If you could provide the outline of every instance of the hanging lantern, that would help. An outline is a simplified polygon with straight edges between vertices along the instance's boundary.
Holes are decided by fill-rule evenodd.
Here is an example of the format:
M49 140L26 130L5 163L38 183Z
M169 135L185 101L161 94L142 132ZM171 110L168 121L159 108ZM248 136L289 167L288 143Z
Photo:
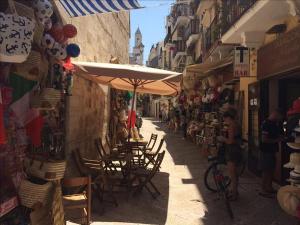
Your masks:
M63 43L67 40L66 39L63 32L63 28L59 25L54 25L56 26L52 26L52 27L48 32L54 39L54 40L59 43Z
M64 68L68 70L73 70L74 69L74 65L71 63L71 59L72 58L68 57L65 59L65 63L63 65Z
M74 38L77 34L77 29L74 25L70 24L68 24L64 26L63 29L63 33L66 38Z
M74 58L79 56L80 54L80 49L78 45L76 44L69 44L66 49L67 49L67 52L68 56L73 57L74 57Z

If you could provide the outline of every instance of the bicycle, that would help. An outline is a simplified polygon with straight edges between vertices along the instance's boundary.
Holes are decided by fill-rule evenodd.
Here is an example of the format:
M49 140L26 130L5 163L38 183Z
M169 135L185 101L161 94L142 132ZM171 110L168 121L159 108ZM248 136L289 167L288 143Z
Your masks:
M224 200L227 211L231 219L235 218L234 217L230 202L228 195L227 187L229 186L230 182L230 181L229 177L224 176L221 170L218 169L218 163L216 163L216 161L218 157L209 157L208 160L209 161L213 162L211 166L209 168L212 172L214 180L216 186L216 190L213 192L218 192L221 198L225 199ZM207 187L207 184L204 185Z
M234 217L230 202L228 195L228 191L227 189L231 182L229 176L225 176L222 172L226 170L221 168L226 165L226 161L224 156L225 152L224 145L220 145L219 147L218 156L215 157L209 156L208 159L209 162L213 162L211 164L206 171L204 177L204 183L207 189L213 192L218 192L219 194L224 200L227 211L231 219L235 218ZM238 177L242 175L245 169L245 164L243 160L242 163L238 171ZM209 177L212 176L212 178L213 182L211 184Z
M207 189L213 192L218 192L218 188L216 187L215 178L214 180L213 170L216 168L221 171L226 171L226 165L225 152L224 145L219 144L218 153L219 154L215 157L210 157L208 161L212 162L211 164L205 172L204 177L204 183ZM246 163L244 157L243 158L238 168L237 175L239 178L244 172L246 167ZM225 176L226 180L226 185L225 183L226 188L230 185L231 181L229 177L230 176ZM241 147L243 152L247 152L245 144L247 141L243 139L243 144Z

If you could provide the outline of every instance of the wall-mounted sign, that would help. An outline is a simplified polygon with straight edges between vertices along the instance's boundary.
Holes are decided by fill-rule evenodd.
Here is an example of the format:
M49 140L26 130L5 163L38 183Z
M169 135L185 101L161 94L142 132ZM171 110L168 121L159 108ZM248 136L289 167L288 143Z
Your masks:
M234 51L234 77L246 77L250 76L250 72L249 53L249 48L243 47L236 47Z

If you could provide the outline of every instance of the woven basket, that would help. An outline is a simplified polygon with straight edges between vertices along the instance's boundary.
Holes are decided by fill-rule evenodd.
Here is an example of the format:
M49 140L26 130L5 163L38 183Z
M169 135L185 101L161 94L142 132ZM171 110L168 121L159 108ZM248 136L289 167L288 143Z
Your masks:
M42 75L41 72L41 53L37 51L31 51L25 62L24 62L20 64L15 64L13 68L18 75L28 80L38 81L40 80Z
M66 167L66 161L49 161L38 159L34 159L27 157L24 160L24 164L25 170L28 174L48 181L59 180L63 178L64 176L65 171Z
M19 194L20 200L22 205L28 208L32 208L33 207L35 203L39 202L43 204L44 205L48 204L49 201L51 196L52 187L52 183L48 182L42 185L36 184L31 182L27 180L23 180L21 183L19 190Z
M38 93L33 96L31 100L31 107L36 108L38 108L42 110L46 110L55 108L58 103L61 99L61 91L53 88L44 88L38 95Z
M52 202L52 216L53 224L56 225L65 225L65 217L63 203L61 186L59 182L55 182L54 186L55 185Z

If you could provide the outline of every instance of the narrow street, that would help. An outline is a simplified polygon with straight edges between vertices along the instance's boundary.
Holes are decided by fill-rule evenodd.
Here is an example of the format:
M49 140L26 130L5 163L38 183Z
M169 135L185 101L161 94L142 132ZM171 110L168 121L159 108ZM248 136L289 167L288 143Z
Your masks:
M161 137L165 136L166 142L163 148L167 153L163 162L160 174L156 176L154 180L162 194L157 200L153 200L149 194L145 190L140 196L127 198L121 194L118 196L119 206L115 207L106 203L105 207L105 211L101 216L97 212L98 208L93 210L93 225L104 224L159 224L182 225L250 225L291 225L296 224L296 220L286 215L279 207L276 199L268 199L258 196L260 179L245 174L241 179L240 183L240 199L232 204L235 216L235 220L231 221L227 214L223 201L217 199L216 194L211 193L204 188L203 175L208 164L205 158L201 156L200 151L193 143L184 140L177 134L170 134L165 132L164 125L151 119L144 119L142 133L146 140L150 137L151 133L156 133Z

